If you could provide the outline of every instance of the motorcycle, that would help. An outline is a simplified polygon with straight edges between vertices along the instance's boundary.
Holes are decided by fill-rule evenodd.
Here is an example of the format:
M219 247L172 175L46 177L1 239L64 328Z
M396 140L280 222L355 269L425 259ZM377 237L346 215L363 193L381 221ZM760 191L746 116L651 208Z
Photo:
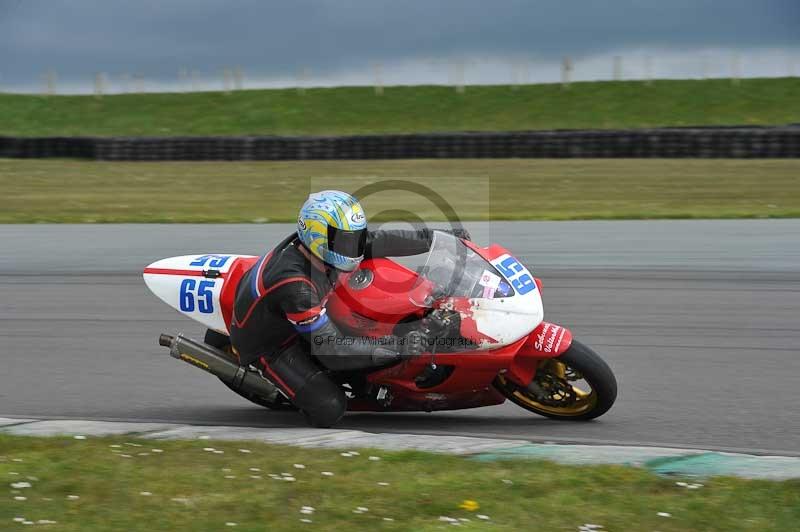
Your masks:
M365 259L356 271L341 276L326 303L328 316L348 335L373 337L376 342L388 335L404 336L410 331L421 331L425 354L384 367L330 374L348 395L348 411L433 411L463 409L497 405L509 400L533 413L561 420L590 420L610 410L617 396L617 380L608 365L590 348L576 340L567 328L543 320L542 282L507 250L496 244L484 247L436 230L424 267L415 271L388 258ZM209 328L203 342L179 335L161 334L159 344L169 348L172 356L212 373L244 399L271 409L293 409L292 404L255 365L241 365L227 338L236 288L242 276L260 257L229 254L207 254L165 258L146 267L143 276L148 288L171 307Z

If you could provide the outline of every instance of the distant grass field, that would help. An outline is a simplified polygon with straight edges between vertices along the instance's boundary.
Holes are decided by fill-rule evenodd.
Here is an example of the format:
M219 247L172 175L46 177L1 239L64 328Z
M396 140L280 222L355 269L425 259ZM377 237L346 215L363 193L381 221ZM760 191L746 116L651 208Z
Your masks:
M0 503L0 530L11 531L33 528L63 532L138 531L246 532L314 530L337 531L377 530L426 531L449 529L494 531L573 531L590 523L611 531L794 531L800 517L800 482L775 482L722 478L703 479L698 490L676 485L682 479L659 477L645 470L620 466L566 466L540 461L478 462L467 458L415 452L358 451L357 456L341 456L339 450L307 449L248 442L138 440L124 437L84 439L0 436L0 476L6 484Z
M528 220L800 217L800 160L657 160L653 159L489 160L331 161L301 162L137 162L129 163L64 160L0 160L0 223L58 222L291 222L310 191L335 188L354 192L370 184L387 187L386 180L397 180L428 188L445 198L462 220ZM415 216L425 220L442 220L445 215L428 192L395 190L386 191L367 196L364 203L373 221L404 219Z
M575 83L566 91L558 84L526 85L513 90L508 86L469 86L463 95L448 87L436 86L387 87L383 96L377 96L370 87L312 88L301 94L294 90L250 90L224 94L220 92L128 95L105 96L99 99L92 96L44 96L0 94L0 135L38 136L59 135L133 136L314 134L323 135L449 131L527 130L569 128L632 128L658 126L721 125L770 125L800 122L800 78L745 79L736 87L728 80L656 80L651 87L640 81Z

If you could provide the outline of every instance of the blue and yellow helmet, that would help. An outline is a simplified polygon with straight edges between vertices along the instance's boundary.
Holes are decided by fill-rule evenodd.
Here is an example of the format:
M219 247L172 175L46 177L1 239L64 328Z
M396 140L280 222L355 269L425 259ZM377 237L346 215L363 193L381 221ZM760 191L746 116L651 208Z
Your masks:
M297 223L297 233L301 241L311 253L332 267L345 271L354 271L363 259L367 234L367 221L363 208L356 198L344 192L332 190L328 190L310 194L300 211Z

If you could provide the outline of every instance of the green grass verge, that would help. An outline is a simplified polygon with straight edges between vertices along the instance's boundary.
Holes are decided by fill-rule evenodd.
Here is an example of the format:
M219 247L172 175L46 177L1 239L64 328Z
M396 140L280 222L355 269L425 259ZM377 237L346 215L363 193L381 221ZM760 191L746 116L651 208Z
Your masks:
M458 160L271 162L222 162L118 163L66 160L0 160L0 223L52 222L291 222L310 191L331 188L355 191L368 184L390 179L404 180L428 187L443 196L463 220L705 218L800 217L800 160ZM373 221L404 218L406 210L424 220L442 220L444 216L438 206L414 193L394 191L368 196L364 203Z
M57 521L48 530L89 532L111 530L142 531L164 530L221 531L297 530L304 526L317 530L436 530L452 526L439 518L463 519L460 530L574 530L586 523L599 524L609 530L659 530L663 532L693 530L791 530L800 522L800 482L774 482L719 478L703 481L704 487L692 491L676 485L675 479L661 478L643 470L619 466L580 467L528 461L476 462L468 459L415 452L360 451L360 455L344 458L338 451L301 449L248 442L178 441L168 442L112 438L39 438L0 436L0 477L10 486L0 502L0 530L25 529L14 518ZM460 508L464 501L474 501L479 507L471 510ZM276 480L269 475L290 474L294 481ZM29 482L31 487L14 489L10 483ZM313 513L300 513L304 506L313 507Z
M659 126L773 124L800 122L800 78L748 79L735 86L728 80L657 80L650 86L638 81L574 83L567 91L557 84L527 85L514 90L507 86L469 86L464 94L457 94L452 88L436 86L389 87L381 97L367 87L351 87L310 89L301 94L294 90L249 90L226 95L219 92L103 96L53 96L0 94L0 135L41 136L53 135L140 136L278 134L354 134L476 130L491 131L567 128L631 128Z

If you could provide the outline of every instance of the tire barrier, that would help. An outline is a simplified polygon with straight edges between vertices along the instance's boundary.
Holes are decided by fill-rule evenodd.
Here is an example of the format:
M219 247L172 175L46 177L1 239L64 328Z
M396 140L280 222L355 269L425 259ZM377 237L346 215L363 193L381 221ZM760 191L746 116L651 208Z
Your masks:
M102 160L153 161L182 160L312 160L367 159L469 158L800 158L800 126L780 127L754 127L668 128L628 130L574 130L507 132L477 132L325 137L321 136L177 137L68 137L34 138L0 137L0 158L85 158Z

